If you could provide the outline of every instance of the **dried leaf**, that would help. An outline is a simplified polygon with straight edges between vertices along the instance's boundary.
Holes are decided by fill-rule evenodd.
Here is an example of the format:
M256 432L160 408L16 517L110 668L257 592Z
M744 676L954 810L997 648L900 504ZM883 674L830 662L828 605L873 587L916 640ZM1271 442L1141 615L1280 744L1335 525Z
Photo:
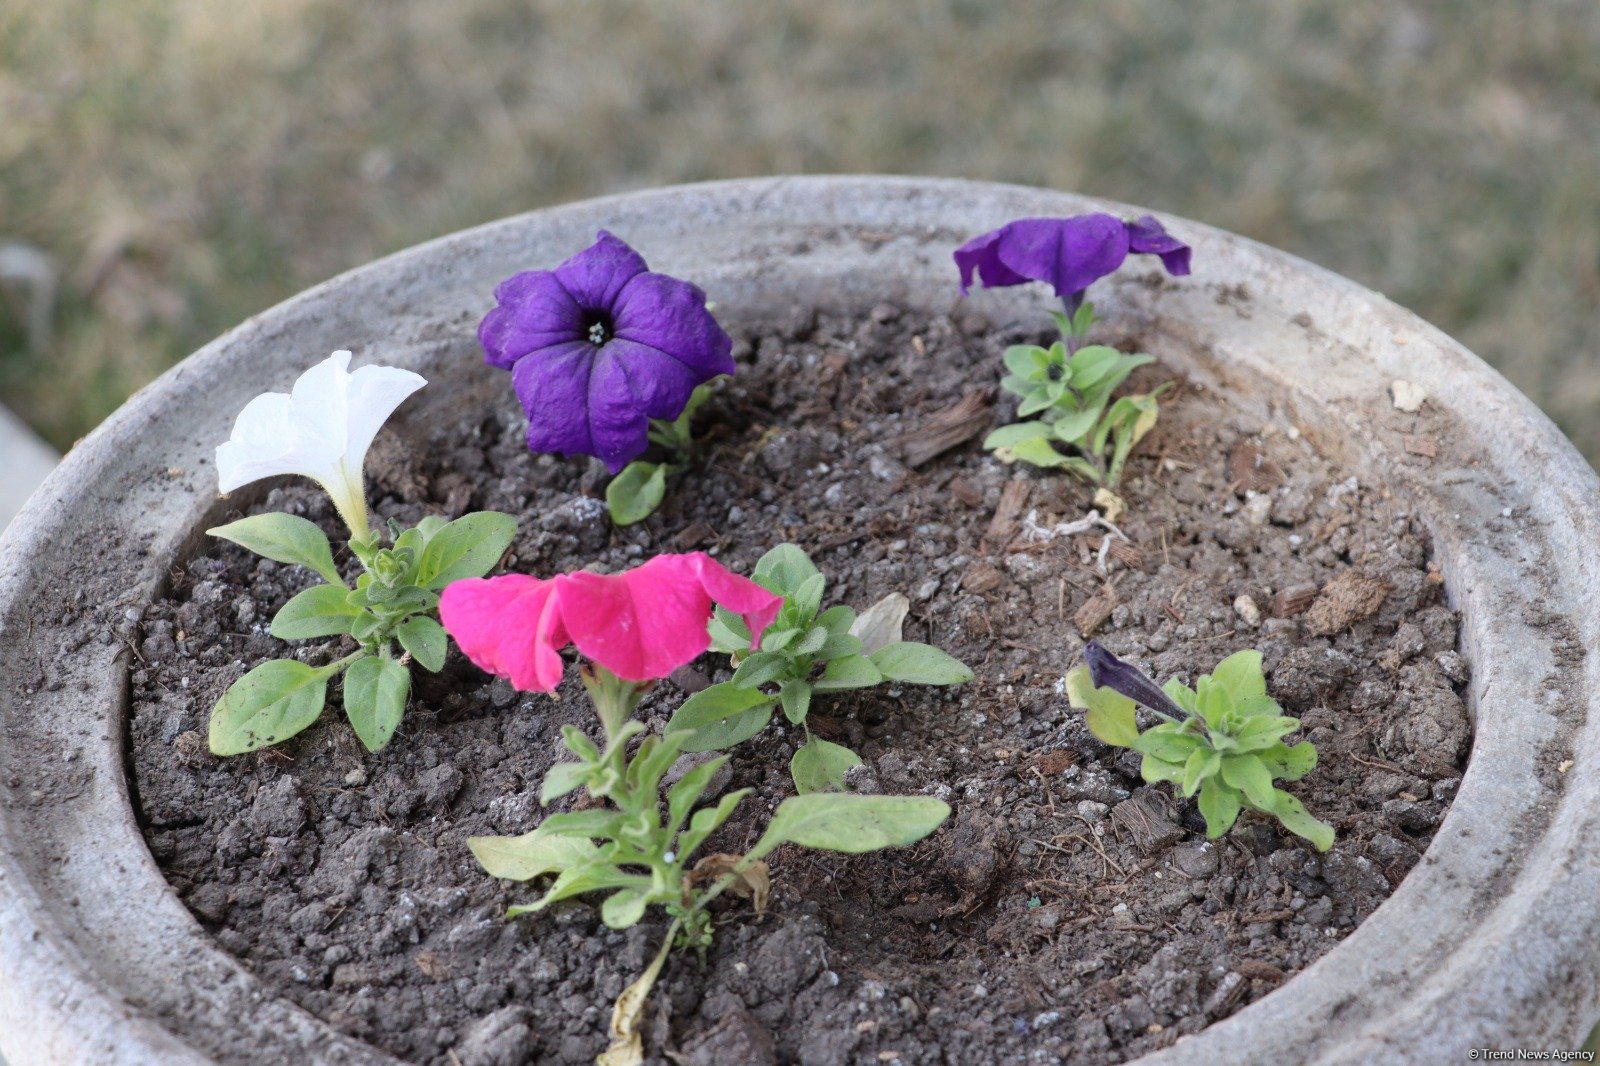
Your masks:
M862 641L862 655L869 655L883 647L902 640L903 623L911 603L905 595L895 592L885 596L860 613L849 632Z
M642 1042L641 1023L649 995L670 949L672 939L668 938L663 944L647 970L620 994L615 1004L609 1028L610 1044L596 1059L596 1066L641 1066L644 1061Z
M989 427L991 410L988 390L975 390L967 393L956 404L937 413L925 423L898 439L908 466L915 468L979 435Z
M1106 522L1116 523L1125 510L1125 504L1121 497L1111 490L1104 487L1096 488L1093 498L1094 506L1100 510Z
M736 870L743 857L729 854L719 853L702 857L685 876L686 891L703 884L711 884L730 874L737 874L727 890L743 898L750 899L758 915L764 913L770 890L769 866L763 861L755 861L743 870Z

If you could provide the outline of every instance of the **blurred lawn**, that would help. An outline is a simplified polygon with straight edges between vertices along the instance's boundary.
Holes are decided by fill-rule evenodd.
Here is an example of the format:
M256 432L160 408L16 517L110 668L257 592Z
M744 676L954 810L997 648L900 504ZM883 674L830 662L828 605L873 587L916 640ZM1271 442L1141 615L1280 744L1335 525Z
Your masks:
M1600 7L1591 0L1459 0L1455 2L1122 0L1066 6L1037 0L807 0L803 3L456 0L0 0L0 236L44 248L61 267L63 286L54 342L30 354L19 300L0 300L0 397L64 447L167 365L240 320L329 275L430 236L544 204L625 189L707 178L793 172L897 172L979 177L1084 190L1203 220L1288 249L1383 291L1461 338L1545 406L1594 460L1600 450Z

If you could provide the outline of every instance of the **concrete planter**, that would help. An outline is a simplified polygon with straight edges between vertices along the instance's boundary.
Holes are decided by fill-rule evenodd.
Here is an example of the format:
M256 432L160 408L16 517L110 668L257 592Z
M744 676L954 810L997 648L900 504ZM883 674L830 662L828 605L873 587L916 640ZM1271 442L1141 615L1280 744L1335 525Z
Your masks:
M941 313L955 302L950 250L965 237L1018 216L1128 209L1055 192L948 181L827 178L736 182L633 195L538 212L430 243L336 279L243 324L144 390L61 463L0 543L0 1053L19 1066L37 1063L391 1062L267 991L207 936L167 887L136 826L124 767L124 698L136 614L218 509L211 452L245 401L340 346L419 370L432 380L406 418L427 419L492 379L480 365L472 330L496 281L521 267L560 260L606 226L624 234L662 270L696 279L721 306L746 314L804 303L861 307L887 299ZM1473 670L1474 754L1455 804L1422 864L1348 940L1272 995L1148 1062L1459 1062L1468 1048L1574 1047L1600 1012L1600 713L1600 599L1600 479L1545 417L1472 354L1384 298L1283 254L1195 224L1171 223L1195 248L1195 276L1157 284L1133 266L1094 294L1103 314L1142 323L1150 351L1277 421L1294 425L1351 472L1411 499L1431 527ZM1042 286L975 296L991 312L1046 306ZM1427 389L1422 416L1397 412L1387 391L1397 377ZM1421 418L1440 453L1427 460L1405 450Z

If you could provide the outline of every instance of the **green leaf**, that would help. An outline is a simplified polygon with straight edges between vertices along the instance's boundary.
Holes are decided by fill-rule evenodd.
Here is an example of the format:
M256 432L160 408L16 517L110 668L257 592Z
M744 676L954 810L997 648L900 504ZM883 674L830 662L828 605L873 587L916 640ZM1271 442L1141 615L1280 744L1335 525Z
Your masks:
M1273 792L1272 775L1260 758L1254 755L1243 754L1223 757L1221 765L1221 775L1224 782L1244 793L1251 803L1266 810L1271 805Z
M618 810L603 808L591 808L586 810L557 813L546 816L539 826L546 834L576 837L584 839L606 839L615 837L621 824L628 817Z
M541 784L540 799L541 805L545 805L585 785L596 771L594 765L584 762L564 762L555 764L548 769Z
M785 650L803 631L798 628L790 627L781 629L775 628L769 628L763 633L761 645L762 650L769 652L776 652Z
M1245 752L1264 750L1273 746L1283 737L1297 730L1301 724L1298 719L1279 716L1259 716L1245 719L1243 724L1234 735L1240 751Z
M1309 741L1303 741L1291 747L1280 744L1260 752L1256 755L1264 763L1275 779L1293 781L1300 780L1315 768L1318 756L1314 744Z
M645 891L637 889L622 889L609 896L601 905L601 919L607 927L614 929L625 929L635 924L642 918L648 902L648 895Z
M1087 711L1086 720L1092 734L1103 742L1118 747L1133 748L1140 736L1136 721L1136 705L1132 700L1109 688L1094 687L1088 666L1078 665L1065 676L1065 686L1070 705Z
M463 516L442 527L428 540L418 565L418 585L437 592L456 580L484 576L495 566L511 544L516 532L516 518L510 515L497 512L478 512Z
M522 881L580 866L595 860L599 854L598 848L588 840L576 837L550 835L540 828L519 836L468 837L468 849L491 876L514 881Z
M786 842L824 850L855 854L915 843L943 824L950 812L948 804L930 797L818 793L788 798L777 809L758 843L747 854L747 858L760 858Z
M1031 393L1035 387L1034 383L1028 378L1021 375L1009 374L1002 377L1000 384L1004 390L1020 397L1025 397Z
M801 795L843 789L845 771L862 764L861 758L848 748L812 736L795 753L791 761L791 774L797 790Z
M349 633L360 611L348 602L349 590L341 584L321 584L298 593L283 606L271 623L270 631L273 636L283 640L301 640Z
M1040 388L1032 391L1018 404L1017 414L1019 418L1025 418L1053 406L1059 396L1051 394L1057 390L1049 388Z
M1213 777L1221 767L1221 756L1209 747L1197 747L1188 757L1184 765L1184 779L1182 783L1182 790L1185 797L1193 796L1203 782Z
M815 658L825 662L835 659L860 655L864 646L860 638L847 632L847 633L830 633L822 645L815 653Z
M1140 774L1147 783L1169 782L1175 784L1182 784L1186 768L1183 763L1165 761L1145 753L1141 759Z
M688 770L667 792L670 832L676 833L684 823L689 814L721 767L727 763L728 756L720 756L702 762Z
M1234 653L1223 660L1215 667L1210 676L1214 682L1221 685L1233 702L1238 703L1250 698L1266 696L1266 684L1262 666L1262 656L1259 651L1251 649Z
M282 563L305 566L315 571L331 584L342 585L343 581L334 563L329 542L326 536L316 525L304 518L282 513L270 513L245 518L207 531L210 535L231 541L261 556Z
M808 630L802 638L789 649L790 654L797 657L814 655L827 645L831 637L829 630L823 625L815 624Z
M1167 762L1184 763L1202 742L1197 735L1174 725L1163 723L1146 730L1140 734L1133 746L1134 750L1150 755Z
M304 730L320 716L325 704L327 682L332 672L327 668L315 668L293 660L273 660L256 667L231 685L214 707L209 726L209 745L212 753L219 756L233 755L255 750L278 743Z
M1081 391L1102 380L1118 363L1122 356L1118 350L1104 345L1090 345L1079 349L1070 361L1072 385Z
M730 683L739 688L746 689L753 689L776 680L788 673L793 661L784 653L763 651L749 654L735 671Z
M723 795L715 807L705 807L695 811L689 822L689 827L678 835L675 847L680 860L687 858L712 833L727 821L740 801L751 792L750 787Z
M1332 826L1310 815L1298 799L1285 791L1274 789L1273 803L1269 809L1290 832L1311 842L1319 852L1325 852L1331 847L1335 839L1335 832Z
M439 515L428 515L421 518L413 529L419 536L424 545L449 524L448 520Z
M997 459L1009 463L1020 461L1045 469L1065 469L1097 484L1101 479L1100 472L1084 458L1061 455L1046 439L1027 439L1010 446L993 448Z
M666 483L667 469L665 465L642 461L629 462L608 484L605 493L607 508L614 523L620 527L640 522L654 513L664 499Z
M902 641L885 646L872 653L870 659L887 680L909 683L941 686L965 683L974 679L974 673L958 660L938 648L923 643Z
M759 559L753 572L752 579L770 590L788 597L793 596L807 580L820 573L807 554L795 544L785 543L772 548Z
M854 609L846 605L835 605L822 612L817 617L816 624L825 627L831 636L837 636L848 635L858 618Z
M540 911L559 901L592 891L609 888L631 888L641 891L648 891L651 882L645 875L630 874L606 862L597 861L583 866L571 867L562 871L545 895L531 905L512 906L507 909L507 917L512 918Z
M396 660L374 655L368 655L356 661L347 670L344 681L344 705L346 713L359 738L368 750L374 752L381 750L389 743L404 714L410 686L410 672Z
M804 722L808 714L812 696L812 687L808 682L789 680L779 685L779 697L786 719L794 725Z
M1054 431L1050 423L1039 421L1029 421L1016 423L999 427L988 434L983 443L984 449L1012 448L1025 441L1037 439L1043 440L1052 436Z
M442 669L446 659L448 643L446 632L438 622L428 616L418 615L406 620L397 627L395 634L401 645L419 665L430 672L437 672Z
M776 700L758 690L739 688L728 682L713 685L691 696L677 708L666 728L667 735L681 735L680 748L686 752L701 752L731 747L760 732L771 719Z
M740 617L717 605L708 626L713 650L726 654L742 653L751 650L751 635Z
M804 580L792 595L788 597L790 606L799 624L809 625L820 610L826 582L822 574L816 573Z
M1098 411L1091 408L1073 412L1068 412L1051 422L1052 434L1056 439L1070 444L1081 445L1098 417Z
M814 691L825 692L868 687L881 683L883 679L882 673L871 659L862 655L850 655L828 661L822 677L813 684Z
M1037 377L1046 373L1050 360L1046 349L1033 345L1018 345L1007 348L1002 357L1005 365L1012 373L1027 378Z
M1198 804L1200 811L1206 822L1208 839L1216 839L1228 831L1236 821L1241 806L1239 793L1215 777L1206 780L1201 788Z

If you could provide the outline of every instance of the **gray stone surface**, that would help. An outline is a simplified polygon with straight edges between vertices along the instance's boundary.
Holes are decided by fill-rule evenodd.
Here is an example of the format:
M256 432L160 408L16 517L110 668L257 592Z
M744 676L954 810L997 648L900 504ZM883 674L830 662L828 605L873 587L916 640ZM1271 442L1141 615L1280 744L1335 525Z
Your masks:
M726 310L779 313L797 304L868 306L889 299L937 313L957 307L950 251L962 239L1018 216L1126 208L1048 191L944 181L824 178L714 184L592 201L508 220L414 249L335 280L251 320L162 377L70 454L0 541L0 893L0 1049L18 1063L389 1062L270 993L206 936L167 887L144 846L128 802L121 745L126 656L117 621L159 586L166 568L218 512L210 453L244 402L336 348L417 369L433 381L405 410L400 432L464 402L506 402L504 383L481 366L472 332L496 282L517 269L551 264L585 245L602 225L623 234L661 270L694 278ZM1484 364L1414 316L1356 285L1270 249L1176 219L1172 228L1195 245L1195 276L1172 280L1135 266L1095 289L1096 306L1110 319L1136 322L1165 364L1303 433L1362 478L1386 484L1428 522L1462 624L1478 735L1456 802L1421 864L1373 917L1318 963L1251 1007L1149 1059L1157 1063L1462 1062L1469 1047L1574 1047L1600 1010L1600 656L1584 654L1600 645L1600 480L1547 419ZM1035 288L977 294L962 308L998 318L1043 316L1049 295ZM1419 415L1396 413L1386 391L1397 377L1423 385L1430 397ZM1404 447L1419 426L1439 444L1438 459L1423 460ZM62 613L76 587L93 590L82 613Z
M20 419L6 408L0 407L0 529L10 522L59 461L59 456Z

